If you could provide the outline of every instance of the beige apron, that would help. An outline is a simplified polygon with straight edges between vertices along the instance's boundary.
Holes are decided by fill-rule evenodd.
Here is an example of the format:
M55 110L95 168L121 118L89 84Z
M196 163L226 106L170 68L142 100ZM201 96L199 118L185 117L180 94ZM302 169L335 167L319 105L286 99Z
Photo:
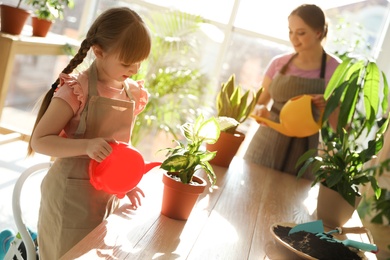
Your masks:
M244 156L245 160L294 175L298 174L299 168L295 167L300 156L308 150L313 148L317 148L319 140L319 134L317 133L311 136L302 138L298 138L286 136L269 127L264 127L260 126L252 139ZM270 85L269 90L271 97L274 101L273 105L270 112L270 118L272 121L279 122L279 112L287 101L293 97L304 94L323 94L325 90L326 53L324 51L323 55L320 76L319 78L305 78L283 74L295 56L292 57L284 66L279 74L275 76ZM305 171L304 178L311 179L315 178L310 171ZM317 120L319 114L316 108L312 105L313 115Z
M42 199L39 212L38 239L40 259L47 260L54 260L58 259L89 233L107 217L118 205L118 199L112 195L95 189L90 183L89 179L88 166L91 159L87 156L77 156L79 157L58 158L53 165L44 179L41 186ZM118 141L129 143L133 121L134 101L117 100L98 96L96 87L97 79L95 63L93 63L89 70L88 101L81 115L80 122L74 138L84 138L89 139L98 137L113 138ZM125 89L131 100L130 92L126 83Z

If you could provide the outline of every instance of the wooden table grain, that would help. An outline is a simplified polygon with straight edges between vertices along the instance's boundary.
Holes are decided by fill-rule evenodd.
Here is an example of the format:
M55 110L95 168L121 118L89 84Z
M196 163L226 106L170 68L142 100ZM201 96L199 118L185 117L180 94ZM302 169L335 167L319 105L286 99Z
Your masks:
M239 157L235 157L229 168L213 166L218 178L216 187L212 189L208 187L200 197L188 220L184 221L173 220L160 214L163 187L162 180L162 170L157 168L151 171L144 176L139 185L147 195L142 202L142 206L135 210L125 203L113 214L61 258L63 259L224 259L299 259L298 256L280 244L273 238L270 228L272 224L281 222L300 223L316 220L315 206L318 189L310 187L311 182L303 179L298 180L293 176L276 171L257 165L248 163ZM361 222L356 212L346 226L362 226ZM353 239L368 242L367 235L353 235ZM375 254L367 253L368 259L376 259Z

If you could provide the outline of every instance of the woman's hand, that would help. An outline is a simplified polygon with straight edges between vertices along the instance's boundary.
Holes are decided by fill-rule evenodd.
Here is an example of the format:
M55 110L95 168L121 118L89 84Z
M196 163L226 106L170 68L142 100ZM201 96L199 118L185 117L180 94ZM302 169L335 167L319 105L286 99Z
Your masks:
M262 105L256 105L252 113L254 115L258 117L267 118L269 118L270 114L270 112L267 108L266 106ZM267 124L262 121L260 121L255 118L258 124L265 125Z
M259 117L268 118L269 118L270 114L270 113L266 106L262 105L256 105L253 111L253 114Z
M93 159L100 163L101 162L112 152L112 148L109 144L111 141L111 143L115 143L117 142L113 139L96 138L88 140L86 150L87 155L92 159Z
M321 111L325 110L326 102L323 95L312 95L312 101L315 106Z
M145 197L144 193L143 192L140 188L136 187L135 188L128 192L126 195L128 197L133 208L133 209L137 209L140 205L141 207L141 196L144 197Z

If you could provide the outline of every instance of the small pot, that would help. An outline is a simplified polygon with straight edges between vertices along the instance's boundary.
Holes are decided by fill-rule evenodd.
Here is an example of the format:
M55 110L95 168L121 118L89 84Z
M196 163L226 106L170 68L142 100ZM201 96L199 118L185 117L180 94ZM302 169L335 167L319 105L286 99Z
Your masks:
M320 184L317 202L317 218L322 220L325 226L332 228L338 227L342 227L351 217L361 200L361 196L357 196L355 202L355 207L353 207L337 192L329 188L322 184Z
M3 4L0 5L1 13L1 32L8 33L14 35L20 35L29 15L30 17L30 12L26 10Z
M212 151L217 151L216 155L210 162L211 164L224 167L229 167L230 164L233 158L236 154L241 145L245 138L245 134L237 131L234 134L225 132L221 132L219 138L217 142L213 144L206 144L207 150Z
M49 31L51 27L53 22L51 20L41 19L37 18L39 17L32 17L32 35L35 36L42 37L46 37L46 36Z
M207 182L202 178L197 176L193 176L193 180L194 184L185 184L171 176L177 176L177 173L164 172L163 178L164 188L161 213L162 214L170 218L178 220L187 220L199 196L205 189Z

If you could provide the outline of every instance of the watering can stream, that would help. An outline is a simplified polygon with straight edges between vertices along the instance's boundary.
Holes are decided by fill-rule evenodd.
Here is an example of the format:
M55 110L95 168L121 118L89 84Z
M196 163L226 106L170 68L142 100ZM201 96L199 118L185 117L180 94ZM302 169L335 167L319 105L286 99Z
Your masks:
M119 198L123 198L125 194L137 186L145 173L157 166L161 165L161 162L154 162L146 163L140 153L136 149L125 143L120 142L118 143L110 143L110 145L113 149L110 155L107 157L100 163L94 160L90 160L89 169L90 181L96 190L103 190L108 193L116 195Z
M281 133L287 136L296 137L306 137L314 134L318 132L321 126L322 122L322 111L318 121L313 118L312 107L312 96L308 95L301 95L292 98L288 100L282 108L279 115L280 123L275 122L266 118L257 116L252 114L251 116L259 123L264 123L268 126Z

